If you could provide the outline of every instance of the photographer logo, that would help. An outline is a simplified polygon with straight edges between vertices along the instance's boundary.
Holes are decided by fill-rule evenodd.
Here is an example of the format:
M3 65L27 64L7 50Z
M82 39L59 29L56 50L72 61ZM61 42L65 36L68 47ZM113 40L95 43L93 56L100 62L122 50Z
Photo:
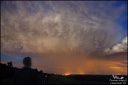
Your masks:
M127 79L124 79L126 78L122 76L112 75L112 79L108 80L110 81L110 84L126 84L127 83Z

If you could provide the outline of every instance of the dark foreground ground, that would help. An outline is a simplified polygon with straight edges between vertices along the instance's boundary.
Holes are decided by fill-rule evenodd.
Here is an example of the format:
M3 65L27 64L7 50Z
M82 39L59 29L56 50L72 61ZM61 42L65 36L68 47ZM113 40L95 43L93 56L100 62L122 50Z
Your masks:
M100 85L109 84L126 84L127 82L127 76L126 75L114 75L114 78L116 76L116 79L114 79L112 75L67 75L69 76L61 75L50 75L49 79L48 82L49 80L48 84L62 84L60 85L65 84L76 84L80 85L93 84L102 84ZM122 79L119 78L123 77L122 78Z
M64 84L63 85L71 84L75 85L74 84L80 85L93 84L103 85L106 84L108 85L109 84L126 84L127 82L127 75L64 75L54 74L44 73L40 73L43 74L42 80L42 84L40 85L54 85L52 84L57 85L59 84L60 85ZM15 72L18 68L10 67L9 67L4 64L0 64L0 77L1 81L0 79L1 84L0 85L4 84L8 84L11 85L11 81L13 78L13 76Z

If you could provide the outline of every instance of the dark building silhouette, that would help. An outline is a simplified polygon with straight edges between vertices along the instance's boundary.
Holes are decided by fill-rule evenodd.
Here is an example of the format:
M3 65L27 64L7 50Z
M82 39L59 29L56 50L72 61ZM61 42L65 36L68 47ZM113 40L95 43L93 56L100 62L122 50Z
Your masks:
M43 84L47 85L48 83L48 82L50 75L46 73L43 73L42 69L41 71L36 70L38 69L33 69L31 68L32 62L30 57L25 57L23 60L24 67L20 69L20 68L13 67L13 65L11 61L7 62L7 64L4 64L0 63L0 85L6 84L11 85L45 85ZM46 76L48 77L45 77Z
M29 57L25 57L23 60L24 67L21 69L16 71L15 75L14 76L13 84L17 84L28 85L33 85L31 84L40 85L41 84L41 80L40 71L39 73L37 69L32 69L31 66L32 65L31 58Z
M44 71L39 71L36 69L26 68L24 67L21 69L15 67L11 67L7 65L9 64L4 64L0 63L0 85L8 84L9 85L16 85L14 84L18 85L23 84L29 85L30 84L37 85L45 85L43 84L47 85L48 84L48 80L49 74L45 73L42 72ZM45 76L47 75L48 77L46 78ZM29 74L29 78L28 76ZM27 83L29 82L29 84ZM27 78L29 79L26 79Z

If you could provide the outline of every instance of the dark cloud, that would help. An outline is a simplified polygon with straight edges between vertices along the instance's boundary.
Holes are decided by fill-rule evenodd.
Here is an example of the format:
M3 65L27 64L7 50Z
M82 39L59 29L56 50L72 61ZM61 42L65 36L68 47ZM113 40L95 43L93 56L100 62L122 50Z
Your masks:
M51 68L55 72L60 72L65 73L63 72L69 71L79 73L107 73L111 71L110 73L114 73L113 66L110 70L110 67L112 66L105 64L109 62L114 66L118 66L112 63L114 62L108 60L116 60L115 55L110 55L108 51L107 57L103 55L107 48L113 48L109 50L113 50L115 45L121 41L126 35L126 32L122 28L122 27L118 22L118 20L122 21L125 20L121 16L124 11L126 11L126 6L122 4L118 7L115 7L114 2L109 2L105 1L101 2L87 1L84 2L80 1L76 2L72 1L65 1L67 2L61 1L57 2L51 1L10 1L12 2L6 1L2 1L1 6L1 38L2 52L6 52L16 54L20 54L24 56L28 55L29 56L35 56L41 58L38 62L34 61L35 63L34 65L40 68L45 68L49 72ZM123 68L120 73L126 73ZM101 65L95 65L99 60L99 64L104 63ZM74 65L75 66L80 69L73 70L75 69ZM117 61L118 64L124 61ZM100 67L100 70L96 69ZM42 64L43 61L43 66Z
M99 53L101 52L108 47L110 47L121 40L123 36L122 33L124 32L120 29L121 27L116 22L117 17L123 9L119 11L118 9L114 8L113 9L112 3L110 4L90 2L62 2L64 1L58 2L42 2L44 1L38 2L39 1L29 2L19 1L15 2L15 1L11 2L5 1L7 2L2 2L2 11L1 16L2 14L1 22L2 40L1 40L3 44L2 49L4 51L13 51L18 50L22 52L45 52L51 50L55 51L56 50L68 50L76 49L85 50L85 52L90 53ZM111 13L108 16L107 12ZM95 6L88 5L91 4ZM108 5L110 7L105 7ZM110 10L107 9L111 8Z

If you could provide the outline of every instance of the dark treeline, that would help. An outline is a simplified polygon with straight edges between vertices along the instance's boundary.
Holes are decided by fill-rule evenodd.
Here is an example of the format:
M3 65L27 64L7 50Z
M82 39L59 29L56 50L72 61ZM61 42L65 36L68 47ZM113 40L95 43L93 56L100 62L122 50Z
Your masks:
M13 66L11 62L6 63L8 64L4 64L0 63L0 82L1 84L0 85L7 84L11 85L15 84L16 81L19 82L16 80L15 79L15 75L17 71L21 71L22 69L14 67ZM32 84L41 85L48 84L48 80L49 74L45 73L42 72L44 71L38 71L37 69L33 69L33 73L34 72L38 74L38 80L35 80L38 82ZM18 83L21 84L22 84L22 80L21 82Z

